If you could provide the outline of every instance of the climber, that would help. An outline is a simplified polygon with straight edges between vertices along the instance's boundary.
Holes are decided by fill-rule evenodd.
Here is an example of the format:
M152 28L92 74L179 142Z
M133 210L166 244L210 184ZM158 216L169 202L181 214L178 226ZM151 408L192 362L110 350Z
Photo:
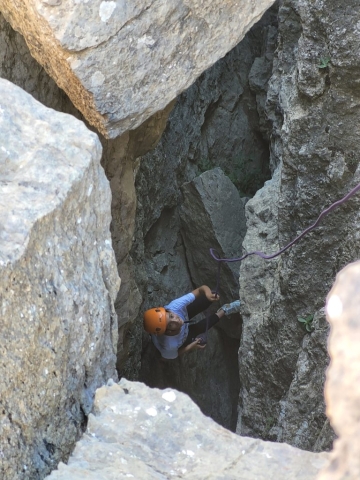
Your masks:
M189 325L188 323L191 318L204 311L215 301L219 300L219 296L213 293L208 286L204 285L189 293L172 301L163 307L158 307L147 310L144 314L144 330L151 334L152 340L156 348L160 351L162 358L167 360L174 359L184 354L197 349L204 349L206 346L206 339L204 343L204 335L207 329L212 327L225 315L229 315L240 311L240 299L222 306L217 312L212 314L196 323Z

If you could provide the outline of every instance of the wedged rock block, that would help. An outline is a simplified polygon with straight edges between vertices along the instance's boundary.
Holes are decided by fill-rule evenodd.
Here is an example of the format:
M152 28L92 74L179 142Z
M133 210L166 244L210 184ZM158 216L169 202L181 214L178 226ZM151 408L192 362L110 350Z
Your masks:
M245 206L247 199L241 198L235 186L219 167L205 172L190 182L183 184L182 191L184 200L180 210L180 215L182 226L182 234L185 246L188 265L193 282L197 285L206 283L212 288L216 288L218 280L218 263L210 254L210 248L216 249L216 254L223 258L233 258L242 256L242 244L246 231ZM220 269L219 292L222 304L239 298L239 263L222 263ZM227 319L221 324L230 336L240 337L240 325L238 318L234 325L230 325L231 319Z
M116 268L109 229L111 196L108 182L100 165L101 145L96 135L88 130L83 123L66 114L58 113L43 106L22 90L5 80L0 80L0 388L0 479L9 480L42 478L62 459L66 459L83 428L92 405L94 391L115 375L117 332L117 320L113 305L120 283Z
M162 109L181 92L191 85L200 74L234 47L251 27L274 2L273 0L232 0L227 2L206 0L189 2L184 0L166 1L161 0L136 2L94 0L90 1L62 0L0 0L0 9L13 27L24 35L32 54L69 96L74 104L101 133L112 138L139 125L154 113Z
M62 463L46 478L50 480L97 480L101 478L105 480L113 480L121 478L151 479L188 478L201 480L205 479L280 480L314 480L317 473L327 462L328 453L312 453L300 450L285 444L278 444L238 436L220 426L208 417L204 416L187 395L171 389L151 389L140 383L122 379L118 385L111 381L97 391L94 406L94 414L90 414L87 431L78 443L67 465Z

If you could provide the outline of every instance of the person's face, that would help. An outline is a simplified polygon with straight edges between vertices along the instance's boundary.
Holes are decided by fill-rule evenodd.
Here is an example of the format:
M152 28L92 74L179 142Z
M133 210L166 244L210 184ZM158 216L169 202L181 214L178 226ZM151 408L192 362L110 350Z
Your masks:
M184 322L179 316L174 313L170 311L167 311L166 313L167 327L165 333L165 335L172 336L176 335L179 333Z

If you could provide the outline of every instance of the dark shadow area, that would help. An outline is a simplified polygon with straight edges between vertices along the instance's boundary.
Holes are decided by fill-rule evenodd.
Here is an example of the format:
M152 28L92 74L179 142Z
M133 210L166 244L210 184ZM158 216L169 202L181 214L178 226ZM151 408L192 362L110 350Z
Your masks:
M237 400L239 392L239 377L237 363L237 354L239 346L239 340L228 337L221 329L215 327L209 333L209 340L206 350L189 354L174 360L164 361L150 340L144 339L144 349L142 353L142 365L139 380L153 388L173 388L188 394L199 407L204 414L210 417L215 421L226 428L235 431L237 419Z

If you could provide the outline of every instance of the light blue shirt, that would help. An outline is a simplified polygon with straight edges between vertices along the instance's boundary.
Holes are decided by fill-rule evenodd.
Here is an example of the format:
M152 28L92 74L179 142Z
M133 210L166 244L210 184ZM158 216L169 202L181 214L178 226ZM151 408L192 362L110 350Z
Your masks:
M160 352L163 358L168 359L174 359L178 357L178 349L183 345L188 335L189 325L185 322L180 331L179 334L173 336L163 335L151 335L154 345ZM195 296L193 293L189 293L179 298L174 300L163 307L178 315L184 322L189 320L186 307L195 300Z

